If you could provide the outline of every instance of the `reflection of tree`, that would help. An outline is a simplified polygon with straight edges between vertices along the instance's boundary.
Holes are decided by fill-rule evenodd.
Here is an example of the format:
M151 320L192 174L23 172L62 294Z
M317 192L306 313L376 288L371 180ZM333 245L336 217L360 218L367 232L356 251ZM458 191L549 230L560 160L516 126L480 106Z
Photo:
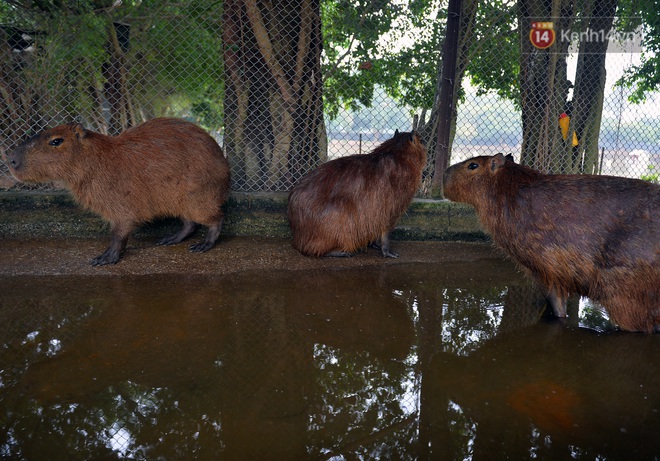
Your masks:
M376 361L367 353L345 353L317 344L315 355L315 364L319 371L318 392L313 393L319 400L310 402L310 426L311 454L314 458L327 459L349 452L359 457L375 459L414 459L415 435L415 423L418 407L405 397L414 397L415 374L412 365L399 361L382 362ZM324 453L323 447L333 447L329 452Z
M419 356L418 360L421 371L419 433L420 459L462 459L456 454L464 445L453 440L457 434L449 431L451 416L446 412L436 412L432 403L438 399L445 400L449 397L438 390L430 376L433 356L445 350L463 354L475 347L480 340L494 336L499 326L499 311L492 309L502 304L502 287L494 287L476 290L454 287L445 287L440 283L436 286L425 286L419 296ZM430 296L435 291L436 297Z
M2 286L15 295L0 298L0 317L12 330L2 330L2 391L0 401L8 411L0 413L0 453L27 459L42 459L53 452L78 453L81 459L121 457L199 459L236 458L244 459L349 456L386 459L432 458L451 444L459 454L472 428L454 424L474 417L457 405L447 412L436 411L443 394L447 403L450 393L436 384L441 377L434 357L439 354L462 360L479 352L479 345L500 333L513 296L506 285L520 283L520 276L500 262L486 267L487 276L474 275L473 270L444 265L394 265L356 271L287 272L233 275L221 278L183 277L90 278L82 285L78 279L44 278L33 284L17 279ZM61 349L47 352L52 339L61 340ZM523 325L536 319L513 314ZM37 341L24 341L34 331L39 332ZM438 413L447 419L439 425Z
M659 351L660 343L639 335L599 335L583 330L562 328L558 325L539 324L527 329L502 335L482 343L478 349L463 358L448 354L436 354L427 376L434 385L428 404L433 412L445 417L457 452L474 459L527 459L532 453L539 459L656 459L660 446L653 434L660 423L660 399L657 367L649 365Z
M10 410L0 416L6 432L0 432L0 452L41 460L54 449L78 453L82 459L113 457L112 453L143 459L161 457L215 459L219 450L230 458L280 456L298 458L308 450L310 409L328 367L321 363L315 366L315 343L347 356L347 365L354 370L369 369L363 380L346 383L360 387L349 392L376 400L366 413L353 412L356 425L364 427L365 434L377 433L383 424L378 415L400 405L404 365L398 359L406 357L414 333L404 304L381 286L377 273L294 276L284 273L261 278L256 290L252 273L218 285L203 278L178 280L173 278L99 279L77 285L76 300L104 300L93 316L81 316L73 312L60 316L59 329L49 332L63 339L63 349L50 359L44 353L9 355L7 363L15 362L16 378L4 402ZM67 283L48 278L29 296L38 301L12 304L16 317L27 316L31 306L48 304L52 310L42 309L44 317L33 316L31 325L21 329L15 342L9 337L6 344L13 349L22 347L20 341L33 327L45 333L52 314L69 297ZM376 392L361 389L378 376L383 379ZM33 350L50 340L46 339L26 345ZM35 441L32 435L43 430L47 434ZM31 358L29 368L23 365L25 355ZM403 428L413 439L411 424Z

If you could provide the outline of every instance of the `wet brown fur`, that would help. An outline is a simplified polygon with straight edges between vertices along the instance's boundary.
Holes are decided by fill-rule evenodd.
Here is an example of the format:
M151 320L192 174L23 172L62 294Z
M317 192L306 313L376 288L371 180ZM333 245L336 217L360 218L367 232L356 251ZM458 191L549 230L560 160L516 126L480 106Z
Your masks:
M371 242L378 242L383 256L396 257L389 249L389 233L406 210L420 185L422 170L426 162L426 149L416 133L399 133L368 154L347 156L330 161L304 176L293 188L289 196L288 215L293 234L293 246L304 255L319 256L330 254L351 254L365 247Z
M114 263L119 259L130 233L135 226L158 217L175 216L185 221L181 232L162 240L161 244L179 243L194 231L196 223L208 226L209 230L205 242L191 246L191 251L206 251L214 245L221 230L223 219L222 205L228 197L230 181L229 165L220 147L209 134L194 124L180 119L161 118L152 120L112 137L86 130L79 124L62 125L42 132L15 149L7 158L11 173L20 181L37 182L57 181L64 184L82 206L98 214L112 225L112 243L106 252L92 261L94 265ZM54 140L62 140L60 145L51 145Z
M625 331L652 332L660 320L660 186L642 180L605 176L583 175L547 175L505 159L499 154L472 158L447 169L444 176L444 194L448 199L473 205L484 228L498 245L546 287L551 301L564 308L569 294L578 294L599 302L606 308L612 321Z

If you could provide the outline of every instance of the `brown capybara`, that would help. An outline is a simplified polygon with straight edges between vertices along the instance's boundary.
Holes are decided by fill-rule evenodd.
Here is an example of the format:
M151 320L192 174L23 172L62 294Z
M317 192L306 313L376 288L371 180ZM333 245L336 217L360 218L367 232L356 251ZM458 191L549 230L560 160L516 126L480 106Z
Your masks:
M228 197L230 182L229 164L218 144L209 134L195 124L176 118L157 118L125 131L117 136L111 137L87 130L75 123L60 126L44 131L22 144L6 157L11 174L21 181L34 182L62 182L82 206L100 215L111 224L111 243L105 252L91 261L92 265L114 264L118 261L135 226L158 217L174 216L183 219L183 226L180 231L161 240L159 245L177 244L194 232L197 224L209 226L205 241L189 247L192 252L204 252L213 247L221 232L223 221L222 205Z
M508 160L501 154L473 158L449 167L444 174L444 194L447 199L473 205L484 228L501 248L526 269L547 289L549 301L558 316L566 316L566 302L570 293L586 296L602 304L606 309L612 322L627 331L653 332L660 321L660 186L641 180L607 176L583 175L547 175Z
M419 136L413 132L397 133L394 137L384 142L369 154L342 157L325 163L302 178L290 191L288 205L288 215L293 235L293 246L304 255L315 256L350 256L370 243L379 248L384 257L399 257L390 250L389 233L406 210L420 185L422 170L426 162L426 150Z

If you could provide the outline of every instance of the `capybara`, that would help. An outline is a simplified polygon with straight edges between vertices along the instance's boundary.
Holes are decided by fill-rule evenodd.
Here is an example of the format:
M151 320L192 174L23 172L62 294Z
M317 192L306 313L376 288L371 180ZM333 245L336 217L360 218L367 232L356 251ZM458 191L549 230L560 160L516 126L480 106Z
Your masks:
M389 233L409 205L421 182L421 173L426 161L426 150L419 136L414 132L397 133L394 137L384 142L369 154L348 156L329 161L307 174L294 186L289 195L288 215L293 235L293 246L304 255L315 256L350 256L370 243L379 248L384 257L399 257L390 250Z
M571 293L591 298L605 307L612 322L627 331L653 332L660 320L660 186L642 180L608 176L584 175L548 175L506 159L502 154L472 158L448 168L444 175L444 194L447 199L473 205L484 228L498 245L542 284L548 292L548 299L557 316L566 316L566 301Z
M175 234L162 239L158 244L167 245L179 243L194 232L197 224L209 226L205 241L189 247L192 252L205 252L213 247L221 232L223 221L222 205L228 197L230 182L229 164L218 144L209 134L195 124L176 118L156 118L113 137L87 130L77 123L63 125L44 131L22 144L6 157L10 171L18 180L30 182L44 182L57 181L63 183L82 206L100 215L111 224L111 243L105 252L91 261L92 265L114 264L119 260L132 230L138 225L158 217L181 217L184 226Z

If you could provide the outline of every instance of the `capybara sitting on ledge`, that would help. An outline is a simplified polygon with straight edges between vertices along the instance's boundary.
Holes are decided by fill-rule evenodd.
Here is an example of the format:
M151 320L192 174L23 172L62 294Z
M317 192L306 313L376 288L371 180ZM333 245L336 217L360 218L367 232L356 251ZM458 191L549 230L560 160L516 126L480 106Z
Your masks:
M342 157L325 163L303 177L289 193L288 215L293 234L293 246L304 255L315 256L349 256L371 243L378 247L384 257L399 257L390 250L389 234L401 216L407 209L421 182L421 173L426 161L426 150L420 138L415 132L396 133L394 137L384 142L369 154Z
M482 224L500 247L529 272L548 290L550 302L558 316L566 316L566 303L568 295L573 293L588 297L602 304L608 312L612 322L627 331L653 332L660 320L660 186L642 180L592 175L547 175L505 159L502 154L473 158L449 167L444 174L444 194L448 199L473 205Z
M133 227L157 217L180 217L184 224L179 232L161 240L158 244L167 245L180 243L195 230L197 224L209 226L205 241L189 247L192 252L205 252L213 247L221 232L223 221L222 205L228 197L230 182L229 164L218 144L207 132L190 122L172 118L158 118L127 130L117 136L112 137L86 130L78 123L63 125L41 132L6 156L10 171L18 180L30 182L61 181L82 206L100 215L111 224L111 243L105 252L91 261L92 265L114 264L119 260Z

